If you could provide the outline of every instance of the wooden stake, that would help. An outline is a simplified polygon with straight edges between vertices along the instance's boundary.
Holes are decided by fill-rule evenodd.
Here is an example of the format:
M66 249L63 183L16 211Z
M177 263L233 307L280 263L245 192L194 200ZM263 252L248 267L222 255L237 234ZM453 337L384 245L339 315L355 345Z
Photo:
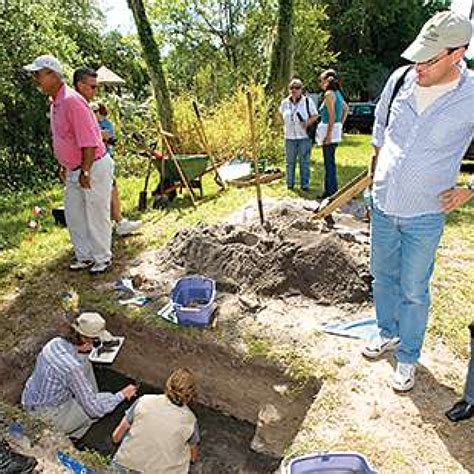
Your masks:
M357 195L370 185L371 179L367 170L358 175L332 196L326 200L322 202L314 217L317 218L323 218L328 216L337 209Z
M255 172L255 181L257 193L257 201L260 219L261 224L264 225L264 219L262 199L261 189L260 182L260 175L258 167L258 157L256 151L256 146L255 127L253 113L253 99L251 91L247 91L247 101L248 109L249 121L251 136L251 145L254 164Z
M190 194L193 206L196 207L195 196L193 191L178 161L175 157L173 150L169 141L167 137L174 136L168 132L164 131L160 125L160 132L162 136L171 158L175 165L182 181L185 186Z
M193 107L198 121L198 125L196 128L200 139L202 143L211 162L211 164L215 172L215 182L225 191L225 184L219 173L214 159L212 155L204 128L199 109L196 102L193 100Z

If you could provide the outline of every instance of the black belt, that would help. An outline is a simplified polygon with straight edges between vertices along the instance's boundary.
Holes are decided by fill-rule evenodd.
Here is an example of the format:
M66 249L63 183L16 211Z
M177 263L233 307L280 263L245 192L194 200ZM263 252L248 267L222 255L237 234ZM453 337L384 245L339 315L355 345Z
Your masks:
M98 158L94 160L94 164L95 163L100 160L108 154L108 152L105 153L105 154ZM81 169L82 165L79 165L79 166L71 170L72 172L73 170L73 172Z

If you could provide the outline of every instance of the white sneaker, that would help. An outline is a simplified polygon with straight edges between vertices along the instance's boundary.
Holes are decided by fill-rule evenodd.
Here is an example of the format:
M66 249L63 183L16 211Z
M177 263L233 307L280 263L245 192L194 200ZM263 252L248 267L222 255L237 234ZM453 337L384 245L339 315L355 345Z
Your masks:
M75 259L70 263L69 268L71 270L76 271L88 268L92 266L94 262L90 260L88 260L80 261Z
M414 387L415 383L415 365L408 363L402 363L398 362L394 375L393 379L392 386L395 391L402 392L406 392L410 390Z
M397 337L391 338L384 337L379 334L379 335L370 341L363 350L362 353L364 356L370 359L375 359L379 357L386 352L394 350L399 344L401 340Z
M139 229L142 225L142 221L140 220L134 221L130 221L126 219L122 219L116 226L116 233L120 236L124 236L134 232Z
M104 262L98 263L94 263L92 267L90 268L89 273L93 275L96 275L101 274L105 272L111 267L112 263L111 261L106 261Z

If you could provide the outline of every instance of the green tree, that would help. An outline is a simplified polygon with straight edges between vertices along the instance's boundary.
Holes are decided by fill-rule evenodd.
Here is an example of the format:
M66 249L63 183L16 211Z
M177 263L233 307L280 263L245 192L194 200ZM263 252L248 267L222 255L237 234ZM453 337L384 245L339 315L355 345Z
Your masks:
M150 23L148 19L143 0L127 0L129 7L132 11L134 18L143 52L143 56L147 65L157 102L158 112L162 126L166 131L175 132L175 127L173 121L173 115L169 91L166 82L162 66L161 55L159 48L154 38Z
M63 63L67 74L71 73L75 66L99 59L101 15L89 1L63 0L9 0L0 4L0 65L1 69L0 80L0 185L3 191L17 189L24 187L35 187L47 184L55 176L56 163L51 151L48 112L48 103L46 97L36 90L31 78L21 69L38 55L48 53L56 55Z
M285 90L293 70L293 51L294 41L293 37L294 19L294 0L278 0L278 18L276 27L275 38L272 47L268 75L266 82L265 89L267 95L273 96L282 94Z
M320 4L325 6L328 19L326 25L330 33L329 47L338 54L337 63L330 64L338 69L344 80L344 88L347 95L354 99L366 99L375 96L383 86L386 76L401 63L400 54L416 36L424 22L437 11L446 7L447 2L442 0L393 0L389 2L385 0L320 0Z
M102 50L101 59L101 64L94 64L94 68L104 64L115 72L126 81L126 87L127 91L131 92L136 100L144 100L151 95L150 82L150 77L145 63L142 57L140 43L136 35L130 35L124 36L115 30L104 35L101 44Z

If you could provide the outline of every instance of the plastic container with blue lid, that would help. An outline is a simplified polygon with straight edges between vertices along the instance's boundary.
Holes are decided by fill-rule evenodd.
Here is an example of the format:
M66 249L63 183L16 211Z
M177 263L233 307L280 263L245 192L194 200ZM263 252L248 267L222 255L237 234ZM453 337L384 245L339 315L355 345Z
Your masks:
M336 452L332 453L315 453L298 457L291 460L284 471L285 474L378 474L377 471L373 470L366 458L362 454L351 452Z

